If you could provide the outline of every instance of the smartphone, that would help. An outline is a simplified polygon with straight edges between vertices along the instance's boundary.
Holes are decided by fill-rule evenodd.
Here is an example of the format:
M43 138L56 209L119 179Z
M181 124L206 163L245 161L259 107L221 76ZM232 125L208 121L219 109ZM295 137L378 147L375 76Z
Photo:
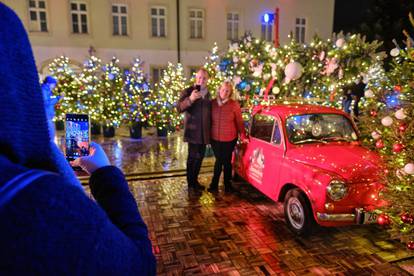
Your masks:
M85 114L66 114L65 123L65 153L67 161L72 161L80 157L89 155L90 133L89 115ZM80 167L72 167L76 170L80 170Z
M200 93L201 89L201 85L195 85L195 89L199 91Z

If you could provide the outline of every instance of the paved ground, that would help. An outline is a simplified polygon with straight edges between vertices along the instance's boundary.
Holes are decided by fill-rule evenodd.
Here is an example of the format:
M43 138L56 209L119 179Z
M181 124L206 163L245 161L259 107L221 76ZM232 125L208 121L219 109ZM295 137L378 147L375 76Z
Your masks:
M272 202L251 186L243 182L235 182L236 190L233 194L225 194L222 190L216 195L205 192L196 194L187 192L184 174L186 154L186 147L179 135L161 139L151 136L147 136L138 142L124 136L107 139L95 137L104 147L113 163L122 168L125 172L144 219L148 225L158 263L158 275L333 275L408 275L414 272L414 252L408 251L399 242L391 240L383 229L374 225L319 229L311 238L299 238L294 236L285 225L283 217L283 207ZM200 177L201 183L207 186L211 178L212 158L207 158L204 163L203 172Z

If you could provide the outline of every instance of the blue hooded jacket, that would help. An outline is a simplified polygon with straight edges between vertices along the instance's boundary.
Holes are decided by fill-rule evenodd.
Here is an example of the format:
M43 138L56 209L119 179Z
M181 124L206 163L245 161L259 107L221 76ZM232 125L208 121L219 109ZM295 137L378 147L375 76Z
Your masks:
M135 201L128 188L125 178L120 170L112 166L100 168L90 176L90 185L91 191L97 203L88 198L61 153L51 141L49 135L41 90L32 52L27 35L19 19L11 9L0 3L0 80L0 191L6 183L20 174L35 169L46 171L51 173L35 180L12 197L10 201L0 207L0 275L155 275L155 260L148 234L147 228L140 215Z

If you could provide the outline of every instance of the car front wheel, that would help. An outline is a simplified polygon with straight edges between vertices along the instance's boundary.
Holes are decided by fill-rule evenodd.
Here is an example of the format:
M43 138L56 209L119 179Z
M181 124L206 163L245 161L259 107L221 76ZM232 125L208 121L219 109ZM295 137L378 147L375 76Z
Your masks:
M284 202L284 209L285 219L288 226L295 234L305 236L311 234L315 224L312 211L310 204L305 195L305 194L298 189L291 189L286 195Z

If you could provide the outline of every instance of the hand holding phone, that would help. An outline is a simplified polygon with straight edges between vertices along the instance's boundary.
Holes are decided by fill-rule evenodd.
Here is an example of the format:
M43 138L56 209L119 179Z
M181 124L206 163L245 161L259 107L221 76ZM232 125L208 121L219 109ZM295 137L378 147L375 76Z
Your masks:
M202 97L201 93L197 88L193 90L190 96L190 100L191 102L195 102L197 100Z
M89 174L91 174L98 169L102 167L109 166L110 164L109 160L106 154L100 145L94 142L90 142L90 154L91 155L87 156L80 157L71 162L71 165L76 167L80 167Z
M66 158L69 162L74 160L80 157L89 155L90 132L89 121L89 116L86 114L66 114L65 125L65 152ZM79 170L82 168L74 166L74 170Z
M195 89L200 92L201 90L201 85L195 85Z

